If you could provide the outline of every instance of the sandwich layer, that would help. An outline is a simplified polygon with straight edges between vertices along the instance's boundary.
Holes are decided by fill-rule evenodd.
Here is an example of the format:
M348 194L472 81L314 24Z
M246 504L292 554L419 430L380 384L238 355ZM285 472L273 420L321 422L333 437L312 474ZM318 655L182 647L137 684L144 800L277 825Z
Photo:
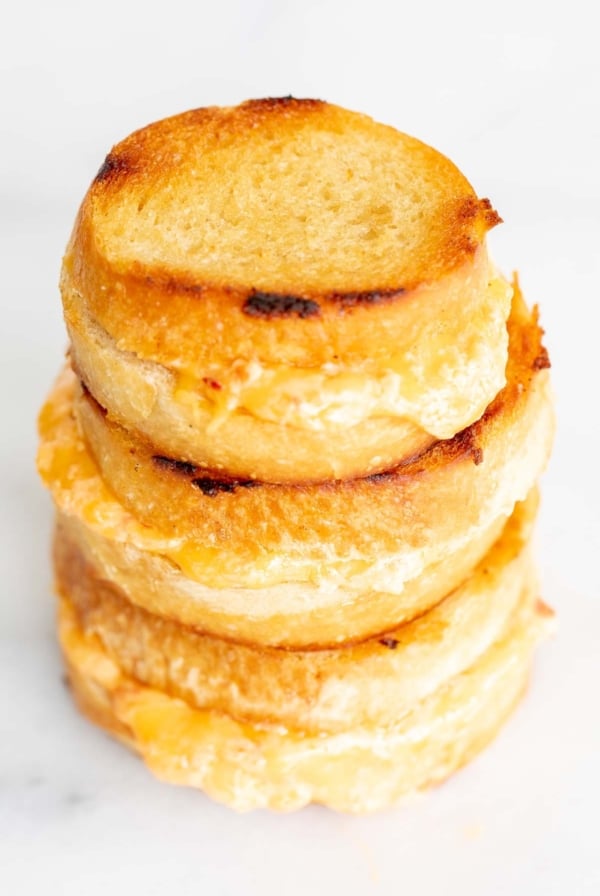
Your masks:
M154 773L165 781L200 788L213 798L241 811L257 808L293 810L315 801L345 812L369 812L392 805L408 795L444 779L483 748L491 740L525 688L534 644L547 629L551 611L526 593L507 631L475 664L415 706L411 712L388 726L360 727L344 732L311 734L280 725L241 723L222 713L191 708L189 704L162 691L145 687L124 673L102 647L98 639L81 631L68 601L61 601L59 633L75 698L86 715L137 750Z
M77 430L72 411L74 378L65 372L42 412L39 468L72 535L102 576L120 586L135 604L211 633L253 643L294 646L335 644L364 638L392 627L426 610L456 586L492 544L517 501L524 499L544 467L553 434L553 417L540 330L517 295L511 321L511 346L507 385L478 423L448 442L437 443L420 457L387 473L360 480L295 487L208 480L175 462L156 462L147 446L126 443L128 436L88 404L99 430L93 433L82 416L96 464Z
M270 648L258 649L203 635L172 621L154 615L130 603L121 591L100 576L65 530L58 527L53 545L57 593L69 602L83 634L96 637L103 648L124 673L143 684L184 700L193 708L224 713L240 721L279 724L309 732L347 730L355 727L392 724L410 712L414 705L440 688L446 681L469 667L501 636L526 588L534 593L535 583L528 544L537 505L536 492L518 506L495 544L462 585L428 613L403 626L360 644L331 650L293 651Z
M341 479L384 470L420 451L438 439L449 438L478 419L505 382L507 343L506 321L512 288L500 277L490 273L480 292L469 296L462 277L454 275L445 292L434 299L425 296L426 289L402 303L402 314L388 312L386 327L395 329L393 354L343 360L340 350L332 346L330 359L309 368L259 360L252 344L248 357L235 357L227 367L199 363L194 369L170 367L125 350L90 316L82 299L64 289L64 303L73 363L89 390L115 421L153 443L157 450L211 470L226 470L229 474L275 482ZM488 264L479 258L476 266Z
M111 151L82 204L62 270L63 303L77 367L96 398L121 424L146 436L161 450L204 467L271 482L346 478L388 468L436 439L448 438L477 419L504 383L510 287L490 269L484 235L500 219L449 160L420 142L363 116L317 101L286 100L250 102L231 109L199 109L153 124L129 137Z
M157 553L157 543L152 551L128 541L106 536L77 517L59 513L58 526L104 580L113 584L134 604L152 613L188 626L198 632L252 646L315 649L337 646L380 635L428 610L461 583L498 537L505 523L505 516L495 520L457 553L427 566L395 592L387 589L385 577L381 579L381 590L362 589L351 579L338 579L322 583L286 582L260 587L207 586L185 574L168 556L168 545L162 543L163 553Z

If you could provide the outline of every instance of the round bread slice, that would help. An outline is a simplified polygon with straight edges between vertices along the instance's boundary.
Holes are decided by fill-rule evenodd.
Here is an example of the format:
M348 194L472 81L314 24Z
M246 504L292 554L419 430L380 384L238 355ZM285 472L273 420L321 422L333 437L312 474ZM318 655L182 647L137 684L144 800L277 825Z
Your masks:
M435 440L450 437L476 420L504 384L510 288L489 266L484 234L500 219L447 158L417 140L363 116L320 101L288 99L247 102L238 107L198 109L150 125L113 147L84 200L63 265L62 294L74 360L92 393L120 424L149 438L159 451L213 470L274 482L346 478L386 469Z
M74 376L66 370L40 416L39 471L50 489L65 525L101 575L118 585L137 605L222 637L250 643L292 646L322 646L362 639L388 629L426 610L459 584L490 547L518 500L523 500L540 475L550 450L554 425L545 353L538 324L517 294L510 323L511 343L507 385L478 422L449 441L437 443L421 456L386 473L359 480L297 486L208 479L176 461L155 460L149 447L128 442L126 431L104 424L106 418L88 403L97 432L85 424L89 449L77 428L73 413Z
M57 593L70 603L83 634L95 636L124 673L144 684L185 700L191 707L224 713L242 721L277 724L307 731L338 731L366 725L385 726L399 720L419 702L472 664L502 635L526 587L536 589L528 544L538 504L535 490L524 503L519 503L498 540L461 585L434 608L412 622L357 645L328 650L298 651L270 648L255 648L208 636L130 604L123 592L98 574L66 530L58 526L53 547Z
M221 712L196 709L168 692L144 686L123 672L94 636L83 633L67 600L60 604L59 633L74 697L84 714L138 751L152 771L164 781L203 789L209 796L237 810L264 808L289 811L316 801L343 812L369 812L396 804L403 798L444 779L480 751L493 738L526 687L534 644L548 631L551 611L526 591L505 633L468 669L460 673L414 707L407 715L385 727L367 725L334 733L310 733L267 722L253 724L240 722Z

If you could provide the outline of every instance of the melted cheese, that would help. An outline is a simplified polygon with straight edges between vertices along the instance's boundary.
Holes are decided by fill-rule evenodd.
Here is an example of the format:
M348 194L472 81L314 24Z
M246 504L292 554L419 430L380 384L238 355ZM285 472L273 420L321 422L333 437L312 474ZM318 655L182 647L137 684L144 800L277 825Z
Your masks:
M65 370L38 418L41 441L37 462L41 477L52 493L56 504L64 513L73 515L108 539L129 543L139 549L157 553L173 562L191 579L217 589L226 587L259 588L292 582L302 582L318 586L332 595L351 577L356 590L377 587L378 581L386 591L402 591L406 578L421 571L419 558L413 558L408 568L405 560L398 568L394 568L396 557L379 558L374 562L366 561L349 546L345 557L318 562L312 557L285 555L261 552L250 566L242 559L236 564L217 547L201 544L192 538L169 536L139 522L115 497L104 483L77 429L71 408L74 379L71 371Z
M89 700L93 699L112 715L115 723L131 732L131 740L155 774L168 781L197 787L241 810L265 806L282 809L296 808L314 800L347 810L362 811L378 808L446 776L489 741L523 690L534 644L549 630L548 609L525 599L508 630L469 670L456 676L395 723L386 727L360 727L343 732L310 734L280 725L242 722L217 712L194 709L183 701L128 679L95 639L82 633L67 602L62 603L59 626L61 643L73 674L76 692L87 692L84 703L92 713L97 707Z
M118 501L104 483L68 411L73 375L67 375L40 416L41 445L38 455L38 468L60 511L75 517L103 538L143 552L150 552L170 561L181 570L186 578L211 590L216 606L221 605L225 591L243 613L248 609L248 589L260 589L266 596L269 588L299 588L296 600L300 605L307 599L306 586L311 587L311 600L318 596L319 605L337 604L341 590L348 595L376 591L401 595L408 581L423 573L427 563L424 550L401 551L368 559L349 544L342 559L334 550L318 559L310 555L260 551L249 564L246 558L234 558L231 554L191 538L168 536L158 530L142 524ZM450 550L454 554L475 538L486 537L487 529L476 533L469 531L458 533ZM496 517L508 515L512 505Z
M539 435L537 426L543 434L548 427L547 414L539 416L528 444L534 459L492 494L476 525L459 527L450 538L445 538L435 547L398 544L398 550L367 556L352 544L346 545L342 555L333 544L323 543L318 553L304 552L257 551L252 560L190 537L169 535L139 522L115 497L104 483L77 429L71 410L74 376L68 369L62 375L40 417L41 442L38 457L40 475L51 491L60 511L81 521L100 537L141 552L147 552L169 561L195 583L213 593L214 601L219 604L224 588L246 613L248 596L243 589L254 589L267 595L267 589L280 587L292 590L299 607L317 598L320 605L336 604L342 591L347 597L372 592L401 595L409 582L421 575L444 557L454 556L485 537L488 529L512 512L515 501L524 498L531 484L530 466L540 466L536 452L547 439ZM310 588L310 597L303 589Z
M207 403L211 406L213 430L233 413L245 413L267 421L314 430L354 426L367 419L385 416L407 419L438 439L446 439L478 419L489 402L489 397L498 393L504 384L508 342L505 324L512 296L512 287L503 277L496 275L491 278L482 308L480 325L473 328L474 337L461 346L448 343L442 327L424 350L389 358L384 369L374 370L369 362L350 368L330 363L318 369L265 366L258 359L238 360L226 371L178 371L173 397L191 410Z

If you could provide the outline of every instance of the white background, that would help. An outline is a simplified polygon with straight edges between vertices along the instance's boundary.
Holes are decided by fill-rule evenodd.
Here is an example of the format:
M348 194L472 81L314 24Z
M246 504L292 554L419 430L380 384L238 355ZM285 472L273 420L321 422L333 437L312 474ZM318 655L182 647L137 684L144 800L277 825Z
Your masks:
M598 394L600 271L600 73L593 2L512 2L288 2L98 2L15 3L0 26L2 302L1 329L2 437L0 441L2 589L0 643L0 861L2 890L8 894L276 894L317 893L500 894L597 894L600 890L598 819L600 799L599 651L600 611L600 510ZM560 611L559 635L541 649L528 699L490 750L448 784L404 809L360 820L314 807L289 817L258 813L239 817L198 794L155 783L138 760L76 716L63 685L55 642L48 551L51 505L34 475L35 413L61 360L65 342L57 286L60 259L78 203L111 145L138 126L186 108L289 93L323 98L373 115L431 143L451 157L506 220L490 237L492 252L507 274L517 267L528 299L540 303L552 360L560 430L547 476L537 542L546 600Z

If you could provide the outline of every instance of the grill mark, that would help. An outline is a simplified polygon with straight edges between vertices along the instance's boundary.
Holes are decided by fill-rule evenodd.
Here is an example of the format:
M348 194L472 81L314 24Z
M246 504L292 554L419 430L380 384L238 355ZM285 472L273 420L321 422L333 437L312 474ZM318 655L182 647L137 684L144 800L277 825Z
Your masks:
M201 297L211 288L210 284L187 282L183 280L177 280L171 277L164 277L159 274L146 274L143 279L145 284L149 287L155 287L169 294L183 293ZM231 293L231 289L225 287L223 290L226 294Z
M159 468L188 476L196 475L197 469L198 468L191 463L159 455L153 455L152 460Z
M394 299L400 296L406 292L405 288L401 287L395 289L383 290L359 291L352 291L344 293L338 292L334 292L327 296L328 300L339 305L346 310L357 306L366 305L379 305Z
M243 313L250 317L266 319L285 318L295 317L305 319L319 316L321 311L319 303L314 299L288 294L273 293L255 290L247 297L242 309ZM344 311L360 306L376 306L394 300L403 295L407 290L403 287L384 290L377 290L338 292L333 292L323 296L321 300L336 305Z
M312 299L307 299L291 295L257 291L253 291L244 304L242 310L247 316L269 320L276 318L297 317L303 319L320 316L320 305Z
M386 471L373 474L366 477L367 480L371 482L383 482L388 481L395 478L397 468L394 468L394 470Z
M191 480L191 485L198 489L201 493L209 497L214 497L222 493L233 493L238 488L251 488L261 484L254 480L221 479L209 476L198 476L200 468L190 463L160 455L152 455L152 461L160 468L187 477L196 477Z
M209 497L214 497L221 493L233 493L238 488L252 488L259 484L253 480L225 480L215 479L208 477L199 477L193 480L191 484L197 488L205 495Z
M394 650L398 647L399 641L392 637L387 636L379 639L379 643L383 646L389 649Z

